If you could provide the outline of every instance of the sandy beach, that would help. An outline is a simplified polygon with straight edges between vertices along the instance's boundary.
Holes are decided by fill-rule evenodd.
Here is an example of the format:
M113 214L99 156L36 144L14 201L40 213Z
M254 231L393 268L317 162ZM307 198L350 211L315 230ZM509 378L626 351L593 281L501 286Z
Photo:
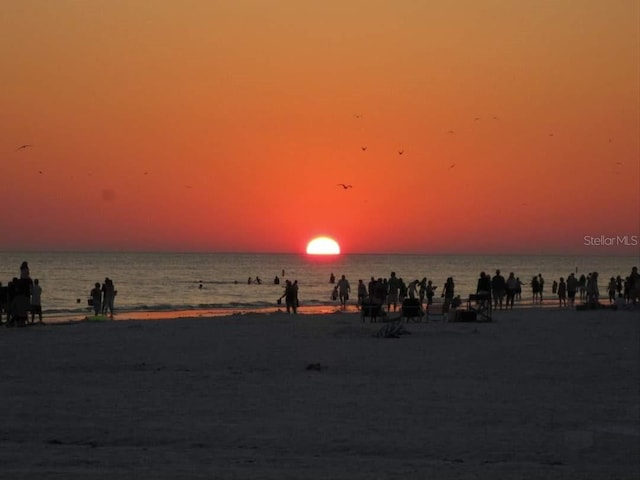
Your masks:
M541 479L631 479L640 476L640 322L638 311L581 311L531 308L495 313L493 323L456 323L428 322L405 325L411 333L396 339L375 337L382 323L362 323L356 312L315 315L258 314L222 317L88 322L0 329L1 389L4 413L0 426L0 477L8 479L216 478L227 479Z

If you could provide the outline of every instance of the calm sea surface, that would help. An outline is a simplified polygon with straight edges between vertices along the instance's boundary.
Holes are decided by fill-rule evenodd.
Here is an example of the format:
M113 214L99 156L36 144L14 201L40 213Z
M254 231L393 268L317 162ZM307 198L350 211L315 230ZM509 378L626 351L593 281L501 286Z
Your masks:
M572 272L579 274L599 271L601 294L611 276L628 276L633 265L640 265L638 256L463 256L383 255L347 254L334 257L313 257L295 254L120 253L86 253L0 252L0 280L4 286L14 277L18 277L21 261L28 261L32 278L38 278L43 289L43 312L49 318L83 316L88 312L87 299L92 286L110 276L118 293L115 300L116 313L137 312L167 312L185 310L203 310L226 313L277 310L276 299L282 294L285 279L298 280L300 301L303 306L335 308L338 304L330 299L332 288L328 281L332 272L338 279L343 273L350 282L355 301L358 279L363 279L367 283L371 277L388 278L392 270L406 282L427 277L441 290L447 276L453 276L457 293L464 298L475 291L478 275L482 271L493 274L498 267L505 277L512 271L527 285L533 276L541 273L545 279L545 292L548 303L552 304L551 282ZM248 284L248 278L261 277L262 284ZM531 295L526 286L522 296L526 305ZM273 285L276 274L282 279L281 285Z

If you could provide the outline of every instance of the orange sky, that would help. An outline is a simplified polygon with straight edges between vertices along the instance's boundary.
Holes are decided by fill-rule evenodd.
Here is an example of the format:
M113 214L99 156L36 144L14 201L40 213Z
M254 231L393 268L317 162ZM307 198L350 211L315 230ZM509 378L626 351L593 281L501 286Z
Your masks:
M302 252L312 236L326 234L338 240L344 253L638 253L640 247L596 248L584 245L584 236L640 236L640 9L638 0L594 1L474 0L440 1L398 0L252 1L6 0L0 16L0 173L4 210L0 249ZM344 182L354 186L346 191L336 184Z

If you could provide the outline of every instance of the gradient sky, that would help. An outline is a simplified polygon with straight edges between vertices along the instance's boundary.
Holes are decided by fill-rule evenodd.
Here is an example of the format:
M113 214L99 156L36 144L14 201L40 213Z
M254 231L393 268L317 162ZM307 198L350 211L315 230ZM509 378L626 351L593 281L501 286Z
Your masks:
M345 253L638 253L639 246L586 246L584 236L640 236L640 3L636 0L387 0L182 0L3 0L0 16L0 176L4 210L0 250L104 250L301 252L316 234L334 237ZM346 191L338 183L354 185Z

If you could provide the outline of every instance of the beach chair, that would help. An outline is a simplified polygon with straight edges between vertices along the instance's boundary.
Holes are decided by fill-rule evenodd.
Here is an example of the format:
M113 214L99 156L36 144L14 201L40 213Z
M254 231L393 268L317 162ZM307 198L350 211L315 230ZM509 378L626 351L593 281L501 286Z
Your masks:
M421 322L424 316L424 312L421 304L419 299L413 298L407 298L403 300L401 307L401 320L405 320L407 323L410 320L416 322Z
M378 303L373 303L367 300L365 300L360 308L362 322L365 322L366 318L369 317L370 323L377 322L377 319L383 315L382 309L382 305Z
M484 321L488 322L492 321L492 307L491 296L488 292L487 294L470 294L467 303L467 310L471 312L475 312L477 322L478 321Z

